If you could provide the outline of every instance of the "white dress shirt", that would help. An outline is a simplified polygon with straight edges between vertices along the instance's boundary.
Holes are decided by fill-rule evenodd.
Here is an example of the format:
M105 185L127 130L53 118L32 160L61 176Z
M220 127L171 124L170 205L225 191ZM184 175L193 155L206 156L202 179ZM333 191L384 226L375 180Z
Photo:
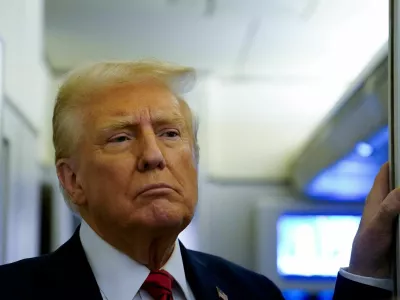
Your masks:
M80 237L82 245L104 300L150 300L153 298L146 292L140 288L151 271L145 266L140 264L116 249L106 242L95 233L88 224L82 221L80 231ZM194 296L186 279L185 273L178 240L177 240L172 254L169 260L162 268L171 274L178 285L173 285L173 296L175 300L195 300Z
M350 273L346 270L348 268L341 268L339 272L342 276L350 280L363 284L380 288L385 289L391 291L393 290L393 281L390 279L382 279L367 277L357 275Z

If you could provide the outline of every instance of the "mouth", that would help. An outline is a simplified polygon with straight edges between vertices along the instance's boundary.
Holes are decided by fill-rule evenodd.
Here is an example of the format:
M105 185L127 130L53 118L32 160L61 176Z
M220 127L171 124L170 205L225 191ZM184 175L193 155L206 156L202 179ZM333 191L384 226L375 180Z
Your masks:
M157 195L166 194L170 193L174 191L173 187L167 184L163 183L158 183L160 184L152 184L146 185L139 190L137 194L137 196L142 195Z

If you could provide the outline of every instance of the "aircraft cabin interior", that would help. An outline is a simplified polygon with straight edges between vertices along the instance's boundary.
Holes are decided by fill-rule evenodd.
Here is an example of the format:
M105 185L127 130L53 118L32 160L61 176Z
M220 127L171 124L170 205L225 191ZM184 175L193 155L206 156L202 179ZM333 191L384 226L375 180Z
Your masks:
M87 63L106 60L134 60L154 58L196 68L196 85L184 97L199 120L200 161L198 167L198 202L193 220L178 238L187 248L217 255L269 278L281 289L286 300L331 300L339 268L348 267L354 237L358 228L366 198L381 167L389 158L388 73L389 1L375 0L188 0L115 1L95 0L0 0L0 265L52 252L69 239L80 223L80 217L73 213L64 200L56 172L51 122L56 95L68 72Z

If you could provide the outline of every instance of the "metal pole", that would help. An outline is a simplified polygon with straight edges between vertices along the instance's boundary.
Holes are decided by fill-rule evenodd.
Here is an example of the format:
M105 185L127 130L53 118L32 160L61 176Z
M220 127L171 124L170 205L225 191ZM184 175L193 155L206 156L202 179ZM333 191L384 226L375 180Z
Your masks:
M390 172L390 189L392 190L400 186L400 141L398 138L400 135L400 115L398 75L399 75L400 64L399 34L400 34L398 21L399 11L399 5L398 0L390 0L389 37L389 92L389 126L390 136L389 144ZM394 225L395 237L393 252L392 257L393 261L392 266L392 271L394 287L394 293L393 295L396 300L399 296L400 288L400 283L398 279L400 278L400 262L398 256L400 252L400 240L399 219L398 217Z

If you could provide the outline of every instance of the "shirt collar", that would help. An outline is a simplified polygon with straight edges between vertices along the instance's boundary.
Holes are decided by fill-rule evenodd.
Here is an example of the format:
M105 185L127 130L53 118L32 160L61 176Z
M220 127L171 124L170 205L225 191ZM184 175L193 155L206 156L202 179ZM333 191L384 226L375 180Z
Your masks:
M188 282L187 282L182 258L180 246L178 240L176 240L174 250L170 258L167 262L162 268L172 275L176 282L178 283L184 294L186 299L192 299L191 292L190 293Z
M106 242L99 236L98 236L88 224L82 220L80 231L80 237L82 245L99 287L108 299L119 300L130 300L137 294L150 272L147 267L138 263ZM185 295L186 299L190 299L189 287L186 278L179 243L177 239L172 255L162 269L170 273L179 285Z

